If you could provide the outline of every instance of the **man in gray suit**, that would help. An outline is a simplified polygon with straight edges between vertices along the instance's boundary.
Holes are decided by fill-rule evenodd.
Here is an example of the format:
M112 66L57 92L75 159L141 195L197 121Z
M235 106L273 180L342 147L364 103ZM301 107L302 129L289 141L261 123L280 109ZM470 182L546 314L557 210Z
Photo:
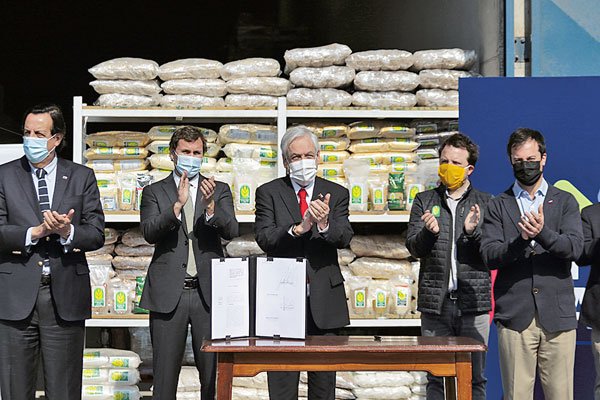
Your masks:
M287 130L281 141L281 149L288 176L276 179L259 187L256 192L256 212L255 231L257 244L271 257L293 258L302 257L307 259L308 298L307 303L306 332L310 335L335 334L336 330L350 323L342 275L338 264L337 249L348 247L353 234L348 218L349 193L344 187L316 176L319 150L317 137L305 126L297 126ZM269 398L276 400L298 399L299 373L289 372L268 372ZM333 400L335 395L335 373L321 372L308 372L309 399Z
M199 173L203 155L206 149L206 142L201 129L190 126L182 126L175 131L170 142L170 153L176 170L164 179L143 189L141 208L141 228L146 241L157 245L149 268L141 300L141 307L150 310L150 326L153 349L153 365L154 379L153 400L171 400L176 398L177 387L188 329L191 324L192 342L196 365L200 373L202 400L214 399L215 393L216 363L214 353L205 353L200 350L203 339L210 339L211 269L211 259L224 257L220 238L231 239L238 236L238 223L235 217L231 192L227 184L204 177Z
M487 267L498 270L494 288L495 309L504 400L524 400L533 398L536 366L539 373L546 400L573 400L574 361L577 325L574 292L570 264L577 260L583 249L583 236L578 204L572 195L548 184L542 175L547 159L545 142L541 132L520 127L510 137L507 150L516 180L509 189L490 201L484 220L481 253Z
M59 158L56 151L64 145L66 130L61 110L55 105L48 104L35 106L27 112L23 123L25 157L0 166L0 383L2 398L13 400L34 400L39 357L42 353L46 398L53 400L81 399L82 360L84 341L84 321L91 316L91 299L89 273L84 252L99 249L104 243L104 219L95 176L91 169Z

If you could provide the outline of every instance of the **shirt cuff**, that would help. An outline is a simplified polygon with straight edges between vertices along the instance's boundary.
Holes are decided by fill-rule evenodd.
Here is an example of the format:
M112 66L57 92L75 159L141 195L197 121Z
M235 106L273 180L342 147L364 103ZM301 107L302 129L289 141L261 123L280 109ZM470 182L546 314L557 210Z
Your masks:
M205 221L207 222L214 217L214 213L210 215L209 216L206 212L205 214Z
M70 228L70 232L69 236L65 239L61 237L60 238L60 242L63 247L63 251L66 253L67 253L71 244L73 240L74 234L74 227L71 223Z
M329 224L327 224L327 225L324 229L320 229L318 226L317 224L317 227L318 233L323 234L328 232L329 228Z
M31 227L27 230L26 234L25 247L26 247L28 251L30 247L35 245L37 244L39 239L33 240L32 239L32 231L33 227Z

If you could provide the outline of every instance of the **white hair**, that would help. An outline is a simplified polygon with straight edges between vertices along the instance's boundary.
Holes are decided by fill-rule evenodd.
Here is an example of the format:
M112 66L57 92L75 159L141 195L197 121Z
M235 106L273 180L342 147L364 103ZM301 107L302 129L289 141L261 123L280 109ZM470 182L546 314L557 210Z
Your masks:
M314 133L310 129L303 125L298 125L287 129L281 140L280 148L284 161L288 162L289 158L289 147L292 142L296 139L302 137L310 137L314 145L316 154L319 150L319 144L318 139Z

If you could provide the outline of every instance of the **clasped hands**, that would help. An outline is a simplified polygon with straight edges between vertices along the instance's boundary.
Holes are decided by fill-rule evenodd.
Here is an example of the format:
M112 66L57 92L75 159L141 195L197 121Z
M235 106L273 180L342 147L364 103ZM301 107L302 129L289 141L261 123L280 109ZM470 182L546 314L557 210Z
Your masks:
M68 238L70 234L72 221L75 211L71 208L67 214L60 214L56 211L52 211L48 210L43 212L44 219L43 223L33 228L31 236L32 240L37 240L51 234L57 234L64 239Z
M330 197L329 193L323 198L315 199L310 202L301 223L293 227L293 233L299 236L311 230L313 225L317 224L318 229L323 230L328 227L328 218L330 211L329 205Z

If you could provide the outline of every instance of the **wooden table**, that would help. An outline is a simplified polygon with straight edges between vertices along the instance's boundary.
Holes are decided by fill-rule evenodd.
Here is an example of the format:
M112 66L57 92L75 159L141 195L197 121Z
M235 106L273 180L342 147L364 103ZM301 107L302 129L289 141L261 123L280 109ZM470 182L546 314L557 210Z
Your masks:
M232 395L232 381L234 376L249 377L265 371L427 371L436 376L451 377L456 377L458 400L470 400L472 396L471 389L472 368L471 363L471 353L487 351L486 345L473 339L461 337L384 337L380 338L347 336L310 336L303 340L280 340L253 338L248 339L220 340L204 341L202 351L217 353L217 400L230 400ZM449 390L448 398L454 398L454 390Z

